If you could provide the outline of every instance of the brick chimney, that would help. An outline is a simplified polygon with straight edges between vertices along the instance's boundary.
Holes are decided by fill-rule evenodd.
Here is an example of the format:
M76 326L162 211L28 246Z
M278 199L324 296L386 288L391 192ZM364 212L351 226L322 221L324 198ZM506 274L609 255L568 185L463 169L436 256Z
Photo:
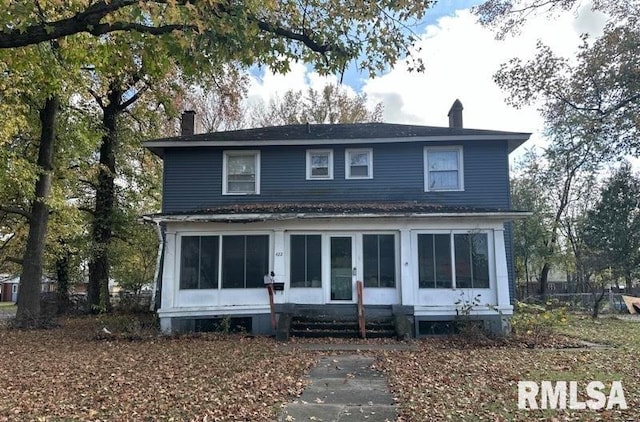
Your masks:
M450 109L448 113L449 121L449 128L463 128L463 119L462 114L463 108L462 104L459 99L456 99Z
M191 110L188 110L183 112L181 119L181 136L187 136L194 135L195 131L195 111Z

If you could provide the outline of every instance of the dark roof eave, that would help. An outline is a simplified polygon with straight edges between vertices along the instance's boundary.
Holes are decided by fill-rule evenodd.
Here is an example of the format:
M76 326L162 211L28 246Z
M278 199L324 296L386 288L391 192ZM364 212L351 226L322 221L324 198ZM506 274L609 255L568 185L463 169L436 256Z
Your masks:
M286 146L305 145L372 143L480 140L504 140L509 142L509 153L530 138L531 133L458 128L424 126L375 123L363 124L313 125L294 125L251 129L155 139L144 142L144 146L158 156L163 157L165 148L184 147L207 147L212 146L225 147L282 145Z

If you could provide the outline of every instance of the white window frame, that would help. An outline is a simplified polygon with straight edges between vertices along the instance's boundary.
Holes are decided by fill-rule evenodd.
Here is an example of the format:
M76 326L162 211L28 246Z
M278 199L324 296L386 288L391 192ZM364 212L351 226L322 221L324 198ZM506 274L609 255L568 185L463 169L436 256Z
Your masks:
M260 175L261 171L260 166L261 161L260 156L260 150L225 150L223 153L222 185L222 195L260 195ZM228 192L228 156L254 156L255 164L255 192Z
M424 147L424 192L463 191L464 191L464 163L463 150L462 146L440 146L436 147ZM458 187L453 189L430 189L429 153L430 151L437 152L456 152L458 160L457 164L458 168Z
M373 148L359 148L357 149L345 149L345 179L373 179ZM368 174L365 176L352 176L351 173L350 157L351 153L363 153L367 153L368 157Z
M334 176L333 167L333 149L311 149L306 151L306 180L333 180ZM312 162L311 158L315 155L324 155L328 155L328 176L316 176L312 175Z
M185 230L176 235L175 249L177 260L174 269L174 292L188 292L223 291L261 289L259 288L222 288L223 265L222 261L223 257L223 236L255 236L266 235L269 239L268 244L269 252L268 250L269 260L268 265L271 270L274 266L273 250L275 246L273 232L264 230L250 231L231 231L227 230L211 232L198 230ZM217 287L212 289L180 289L180 280L182 249L182 238L186 236L218 236L218 278Z
M412 236L413 262L416 263L413 272L416 283L419 287L419 266L418 235L425 234L429 235L444 234L449 235L449 249L452 268L452 283L451 287L441 288L422 288L418 287L418 290L430 291L441 290L471 290L476 291L491 290L496 288L495 261L494 251L495 249L495 238L493 233L489 229L471 230L458 229L448 230L443 230L433 229L431 230L418 230L414 232ZM489 288L482 287L462 288L457 287L456 272L455 246L454 237L457 234L483 234L487 236L488 259L489 281Z

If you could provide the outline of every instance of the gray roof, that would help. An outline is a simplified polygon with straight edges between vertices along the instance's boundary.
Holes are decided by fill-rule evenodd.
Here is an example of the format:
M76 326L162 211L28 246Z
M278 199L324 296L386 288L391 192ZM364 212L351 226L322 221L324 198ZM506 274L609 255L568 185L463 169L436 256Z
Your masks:
M492 140L508 140L510 152L526 141L531 133L473 129L379 123L358 123L356 124L305 124L267 127L163 138L148 141L143 144L161 158L165 148L177 147L282 145L317 145L341 143L366 143L429 141Z

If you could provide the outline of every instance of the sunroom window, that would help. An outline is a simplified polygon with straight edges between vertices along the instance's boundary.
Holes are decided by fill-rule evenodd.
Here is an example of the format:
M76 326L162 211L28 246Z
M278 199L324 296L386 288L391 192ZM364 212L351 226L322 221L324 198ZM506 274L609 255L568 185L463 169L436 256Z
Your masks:
M291 287L321 287L322 274L321 265L322 261L321 258L322 254L321 245L321 235L291 235L290 240L290 281Z
M183 236L181 242L180 289L216 289L218 286L218 258L219 236Z
M418 256L419 288L490 288L488 237L486 233L456 233L454 234L418 234Z
M395 236L392 234L363 234L363 256L364 278L364 287L386 287L391 288L395 287L396 271L395 242Z
M264 276L269 273L269 235L224 235L222 239L222 288L259 288L264 286Z

